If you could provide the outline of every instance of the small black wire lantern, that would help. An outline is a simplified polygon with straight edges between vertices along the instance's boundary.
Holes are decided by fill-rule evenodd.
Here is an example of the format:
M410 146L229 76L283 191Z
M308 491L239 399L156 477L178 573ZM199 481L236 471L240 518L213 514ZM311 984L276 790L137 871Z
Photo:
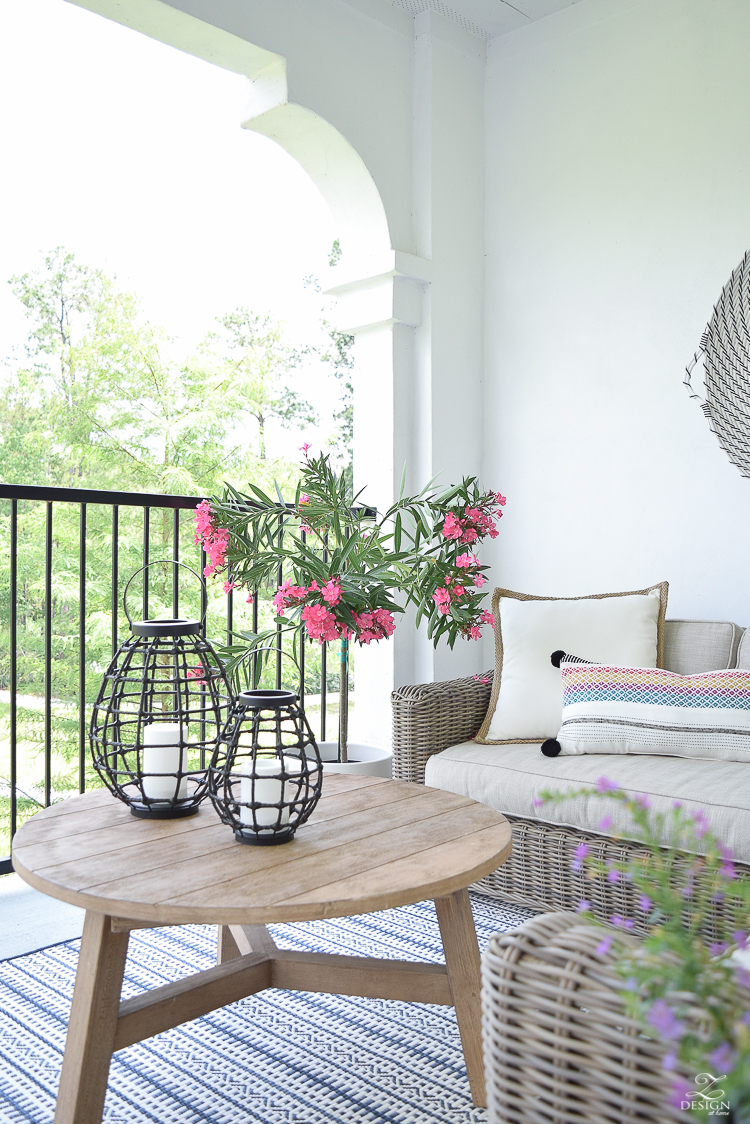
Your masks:
M207 792L207 767L230 708L231 690L222 666L211 644L202 635L203 620L179 619L133 621L127 609L127 592L134 578L157 562L138 570L126 584L123 602L132 634L120 646L106 672L90 718L90 742L94 768L113 794L130 806L134 816L164 819L193 815ZM183 567L203 582L191 567L170 560L167 564Z
M274 845L290 841L298 827L308 819L320 798L322 785L322 765L317 743L296 694L285 690L251 690L239 694L235 699L225 726L221 733L209 769L209 796L222 821L232 826L237 842L255 845Z

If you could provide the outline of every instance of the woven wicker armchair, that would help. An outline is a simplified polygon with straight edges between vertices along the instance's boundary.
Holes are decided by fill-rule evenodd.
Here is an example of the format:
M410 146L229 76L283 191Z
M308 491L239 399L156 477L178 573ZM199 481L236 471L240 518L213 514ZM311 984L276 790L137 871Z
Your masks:
M572 1124L575 1120L589 1124L656 1124L685 1119L685 1112L669 1107L670 1081L662 1066L665 1046L644 1036L640 1025L626 1015L620 993L622 981L613 971L611 954L601 956L596 950L602 935L599 929L581 924L580 918L570 914L548 914L531 919L511 933L500 933L491 939L482 959L482 1013L489 1124Z
M591 900L591 912L599 919L606 922L613 914L635 918L635 932L646 932L637 907L637 893L629 881L586 880L586 872L571 870L575 849L585 841L592 856L603 861L623 862L638 854L646 854L639 844L544 822L507 815L513 831L513 851L504 865L475 885L475 889L510 903L544 911L575 911L581 899ZM433 754L471 739L477 733L489 704L493 675L492 671L481 676L400 688L392 693L393 717L393 776L405 780L424 784L426 762ZM714 916L707 918L703 934L715 940L717 933L716 924L723 908L720 902L714 905ZM735 863L739 875L750 878L750 866Z

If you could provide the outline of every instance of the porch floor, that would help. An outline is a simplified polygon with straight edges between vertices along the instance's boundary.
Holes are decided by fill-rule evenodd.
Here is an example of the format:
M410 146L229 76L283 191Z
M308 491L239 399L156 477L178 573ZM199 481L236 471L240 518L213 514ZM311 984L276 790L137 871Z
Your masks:
M18 956L82 936L84 910L50 897L35 890L22 880L18 874L14 873L0 877L0 960Z

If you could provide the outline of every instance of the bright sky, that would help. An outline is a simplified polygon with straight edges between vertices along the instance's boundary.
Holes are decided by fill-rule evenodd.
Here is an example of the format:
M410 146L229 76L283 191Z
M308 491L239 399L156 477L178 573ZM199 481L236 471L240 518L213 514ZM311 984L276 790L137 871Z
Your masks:
M146 315L190 347L199 340L218 315L243 305L284 319L298 338L311 331L322 299L302 287L302 277L323 273L335 235L332 217L319 193L300 166L275 143L239 127L245 80L61 0L6 0L0 6L0 146L4 165L0 186L0 360L26 339L23 310L6 283L10 276L35 269L45 251L62 244L84 262L116 275L121 286L141 295ZM312 396L321 413L330 415L332 387L320 385Z

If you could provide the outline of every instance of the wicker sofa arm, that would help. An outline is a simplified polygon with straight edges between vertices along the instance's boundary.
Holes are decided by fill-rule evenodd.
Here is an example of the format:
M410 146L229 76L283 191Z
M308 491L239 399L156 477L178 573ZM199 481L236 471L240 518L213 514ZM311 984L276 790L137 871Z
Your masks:
M474 737L484 719L489 703L492 686L493 672L489 671L478 677L470 677L449 681L401 687L392 693L393 730L393 776L397 779L424 783L426 760L432 755Z

